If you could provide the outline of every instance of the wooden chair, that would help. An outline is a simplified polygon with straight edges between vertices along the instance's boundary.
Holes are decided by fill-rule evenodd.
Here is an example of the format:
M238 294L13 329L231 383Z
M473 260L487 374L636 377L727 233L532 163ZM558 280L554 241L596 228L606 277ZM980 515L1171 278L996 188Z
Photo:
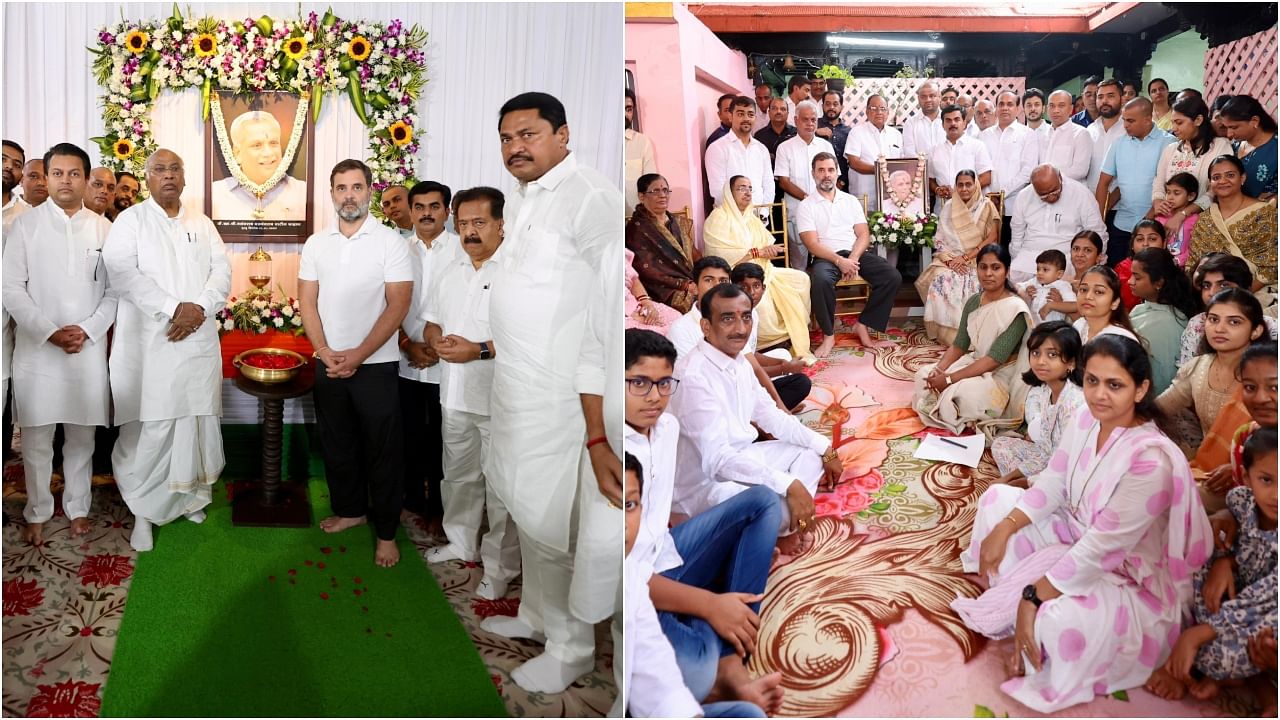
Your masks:
M870 286L863 277L860 275L850 280L841 279L837 282L835 288L836 295L835 304L835 317L839 317L860 314L862 307L870 297ZM868 205L868 197L865 193L861 198L864 210ZM879 255L884 256L881 248L876 248Z
M755 211L759 209L767 209L769 218L773 219L775 210L780 210L781 221L778 227L770 227L771 223L765 223L768 231L782 247L783 251L782 255L771 260L776 267L789 267L789 246L787 233L788 223L788 213L785 201L773 203L765 203L752 205L749 211Z
M668 214L675 218L682 234L682 237L689 242L692 247L697 247L696 239L694 237L694 224L691 215L690 206L685 206L681 211L668 211Z
M1003 223L1005 200L1005 194L1002 190L997 192L990 192L986 193L986 197L994 204L997 210L997 214Z

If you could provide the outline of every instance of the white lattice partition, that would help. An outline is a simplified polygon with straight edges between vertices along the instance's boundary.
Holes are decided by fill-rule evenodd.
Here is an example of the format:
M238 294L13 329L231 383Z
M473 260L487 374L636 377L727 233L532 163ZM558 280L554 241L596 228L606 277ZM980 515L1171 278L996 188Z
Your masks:
M1257 99L1273 117L1277 111L1277 28L1269 29L1208 50L1205 56L1204 83L1204 96L1210 100L1222 94L1247 94Z
M879 94L885 97L889 108L888 124L900 127L910 115L919 110L916 95L917 88L925 82L927 78L864 78L855 80L854 87L845 89L842 119L846 125L855 125L865 119L865 103L872 94ZM984 77L970 78L951 77L932 79L940 91L949 86L957 88L961 93L973 96L975 100L988 99L994 104L997 94L1004 90L1013 90L1021 96L1025 89L1026 80L1022 77Z

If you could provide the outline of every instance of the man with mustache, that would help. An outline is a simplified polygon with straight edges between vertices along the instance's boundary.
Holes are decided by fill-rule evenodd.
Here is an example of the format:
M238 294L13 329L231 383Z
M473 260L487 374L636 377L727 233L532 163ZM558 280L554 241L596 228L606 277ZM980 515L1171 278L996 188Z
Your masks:
M116 215L130 207L137 202L141 186L136 176L126 171L118 171L116 175L116 190L114 202Z
M601 273L621 272L623 198L615 183L585 165L568 148L570 133L563 103L547 93L527 92L509 99L499 110L498 130L505 167L519 183L504 207L505 238L490 296L490 328L495 347L493 389L490 399L492 451L485 473L518 528L524 579L519 615L487 617L481 629L508 637L545 639L546 651L514 669L512 679L527 691L559 694L594 665L593 624L614 614L621 562L582 569L575 561L601 540L589 531L599 513L616 512L606 504L622 505L620 446L609 443L604 418L605 359L591 360L585 349L589 307L623 317L621 286L607 296L597 281ZM738 142L736 138L724 138L711 146Z
M119 426L119 437L112 455L114 475L121 494L136 518L130 546L140 552L153 548L152 525L163 525L184 516L197 524L205 519L204 507L211 501L211 488L225 465L220 424L222 392L222 363L216 322L212 318L225 304L231 285L230 261L211 219L182 205L181 196L185 186L184 163L172 150L160 149L147 158L145 175L150 198L118 215L103 248L103 259L111 285L120 298L109 363L115 423Z
M370 521L376 538L375 565L391 568L400 560L396 540L403 495L403 439L397 381L399 365L396 330L402 325L412 302L414 273L405 239L370 216L372 172L362 161L347 159L336 164L330 174L331 196L337 212L336 224L310 236L304 246L299 268L299 298L304 327L318 361L313 394L333 515L319 522L322 530L334 534Z
M21 179L21 184L23 191L21 201L32 208L37 207L48 199L48 191L45 164L42 159L36 158L25 162Z
M1090 169L1086 182L1086 189L1095 194L1107 153L1114 142L1126 134L1120 115L1123 102L1121 83L1112 77L1099 83L1097 93L1098 118L1088 126L1087 131L1092 142L1092 149ZM1109 209L1113 207L1119 195L1116 191L1116 197L1111 198Z
M834 154L834 150L829 141L816 136L819 106L811 100L802 100L797 107L795 115L798 134L780 144L777 148L773 174L778 186L782 188L789 218L788 226L789 259L791 267L802 271L808 266L808 254L796 235L794 221L797 206L813 189L812 173L809 169L812 158L820 153Z
M449 544L433 548L425 555L430 563L454 560L483 563L483 575L475 590L477 596L494 601L506 594L508 583L520 573L519 539L513 521L483 470L490 453L490 397L496 349L489 326L489 299L498 264L495 258L503 242L503 193L491 187L476 187L459 192L454 202L463 253L455 254L437 282L427 292L424 338L441 358L443 392L436 403L443 408L445 482L444 531ZM482 516L487 518L487 531L480 538ZM433 430L442 432L439 422Z
M20 185L25 157L25 151L18 143L5 139L3 143L3 158L2 162L3 178L3 226L6 230L14 217L29 209L18 194L12 191Z
M704 340L677 361L674 375L680 380L679 392L674 394L669 408L679 421L681 440L678 446L673 511L693 517L759 484L770 488L783 499L780 546L788 553L803 552L808 528L814 520L813 498L822 479L834 484L844 469L829 439L809 429L794 416L780 409L758 383L754 370L743 354L753 329L751 298L737 285L726 282L709 289L699 300ZM836 171L835 157L830 155L829 181L833 192ZM760 429L773 436L773 440L756 443Z
M289 176L285 167L284 175L259 198L233 175L213 183L212 214L216 220L270 220L305 221L308 194L306 182ZM228 166L233 160L249 182L259 185L267 183L279 169L285 149L282 138L280 122L270 113L263 111L248 111L236 117L228 129L233 158L227 158Z
M96 167L89 173L88 188L84 198L84 204L87 209L112 221L116 215L114 204L116 180L113 172L105 167Z
M413 438L416 442L404 444L405 487L402 519L407 520L403 513L412 513L425 518L428 534L439 536L444 513L441 494L442 462L441 378L443 370L436 351L422 336L427 299L441 277L462 255L459 237L446 229L452 193L448 186L430 180L416 183L408 193L407 215L415 219L414 234L408 241L414 282L413 299L399 334L400 349L399 386L403 431L406 438ZM453 558L444 556L431 561L436 562ZM434 547L433 553L443 549Z
M30 209L17 193L12 191L19 185L25 160L25 151L18 143L5 139L2 146L3 192L3 222L0 243L4 243L7 239L9 226L18 216ZM0 432L0 449L3 453L3 459L7 460L11 454L13 427L11 417L11 407L8 402L11 359L14 342L14 327L7 309L0 302L0 399L0 406L3 410L3 423Z

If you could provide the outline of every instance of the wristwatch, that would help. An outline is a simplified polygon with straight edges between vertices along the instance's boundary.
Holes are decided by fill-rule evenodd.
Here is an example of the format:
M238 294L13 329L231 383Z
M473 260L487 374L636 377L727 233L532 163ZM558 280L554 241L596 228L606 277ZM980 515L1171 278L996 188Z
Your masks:
M487 360L492 358L492 353L487 343L485 342L481 342L477 344L479 344L480 352L479 359L483 360Z
M1039 598L1034 584L1028 584L1023 588L1022 595L1023 600L1031 602L1037 609L1041 606L1043 601Z
M949 374L948 374L944 376L947 384L949 386L953 384L953 380Z

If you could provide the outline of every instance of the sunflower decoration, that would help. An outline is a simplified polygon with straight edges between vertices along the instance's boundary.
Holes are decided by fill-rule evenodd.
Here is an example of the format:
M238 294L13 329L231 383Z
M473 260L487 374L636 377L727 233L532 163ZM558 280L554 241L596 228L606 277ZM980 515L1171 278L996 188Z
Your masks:
M368 39L362 36L355 36L350 42L348 48L348 55L353 59L357 61L365 61L370 55L372 50L372 46Z
M390 137L395 145L400 146L406 145L412 141L413 135L412 129L409 125L402 121L398 121L389 127Z
M217 53L217 42L216 38L213 34L205 33L196 37L193 43L194 52L197 57L210 57Z
M283 48L286 55L293 60L297 60L302 59L307 53L308 49L307 40L303 37L294 37L286 40Z
M141 54L145 51L149 43L149 34L141 30L133 30L127 34L125 43L128 50L136 55Z
M134 151L134 145L128 138L120 138L113 145L113 150L115 157L122 160L126 159L132 155Z

